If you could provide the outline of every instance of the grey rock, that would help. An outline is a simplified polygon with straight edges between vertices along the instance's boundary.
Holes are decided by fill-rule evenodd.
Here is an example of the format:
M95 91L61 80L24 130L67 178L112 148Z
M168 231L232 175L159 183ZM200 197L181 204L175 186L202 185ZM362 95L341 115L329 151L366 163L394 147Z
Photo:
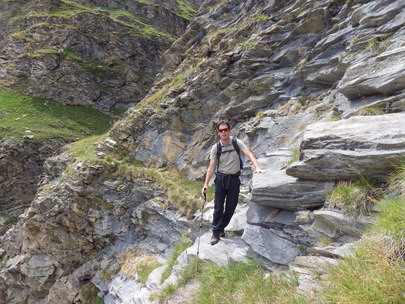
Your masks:
M270 230L259 226L252 225L248 225L244 232L242 238L246 243L250 245L253 251L271 262L276 264L287 265L301 252L296 245L292 242L275 234Z
M209 232L202 235L201 238L196 240L193 245L180 255L178 259L179 261L179 265L184 267L187 263L188 259L197 256L198 251L198 257L203 260L212 262L219 265L227 265L230 260L241 262L245 261L248 257L249 247L240 237L227 237L221 238L217 244L212 246L210 243L211 233Z
M343 258L348 256L352 253L354 248L355 248L355 244L353 243L346 243L341 246L335 247L336 246L316 247L309 248L306 250L310 253L316 254L317 255L321 255L326 257L339 258Z
M294 212L286 210L278 209L265 206L249 201L248 205L249 207L247 214L247 223L252 225L271 226L292 226L295 220L295 216Z
M302 180L289 176L283 171L279 171L262 174L258 174L253 177L252 187L252 201L258 204L270 207L289 210L299 210L313 207L322 206L325 201L325 197L328 191L332 189L334 183L326 182L321 182Z
M341 234L346 234L355 237L359 237L364 230L370 223L370 221L366 219L354 219L347 216L339 212L327 210L316 210L313 212L315 220L308 230L308 233L314 237L326 236L333 238L338 236Z
M349 99L354 99L366 96L379 94L388 95L392 95L405 89L405 68L403 64L405 47L387 51L375 57L363 60L350 66L347 70L339 85L339 91Z
M400 113L375 116L352 117L341 121L320 123L309 125L305 132L301 147L301 154L300 161L294 163L286 170L287 174L299 178L311 180L354 180L364 178L385 181L389 174L404 157L405 149L405 113Z

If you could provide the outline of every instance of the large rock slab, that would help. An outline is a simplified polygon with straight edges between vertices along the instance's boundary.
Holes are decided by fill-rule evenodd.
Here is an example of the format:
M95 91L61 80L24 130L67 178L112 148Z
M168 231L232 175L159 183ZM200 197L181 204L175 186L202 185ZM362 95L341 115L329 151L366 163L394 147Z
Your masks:
M272 232L272 230L268 229L258 226L252 225L248 225L245 230L242 238L245 242L251 246L252 250L261 256L273 263L283 265L287 265L294 260L295 257L299 255L300 251L297 245L285 238L279 236Z
M320 237L325 236L333 238L339 235L344 234L355 237L359 237L366 227L372 223L369 219L365 218L354 219L347 216L339 212L328 210L315 210L313 213L315 220L309 228L307 232L314 237Z
M393 50L387 51L378 56L363 60L356 64L352 65L347 69L345 74L340 83L339 91L349 99L354 99L377 94L392 95L404 89L405 89L405 72L404 57L405 47L401 47Z
M248 204L249 208L247 212L247 222L248 224L264 226L264 227L285 226L292 226L296 218L294 211L285 210L263 206L250 201Z
M388 175L399 163L405 159L405 113L394 113L385 115L352 117L348 119L332 122L317 123L307 126L301 145L301 152L300 161L294 163L286 170L286 174L299 178L311 180L352 180L364 178L380 181L385 181Z
M300 210L313 207L322 206L325 201L325 197L328 191L332 189L334 183L302 180L289 176L283 170L254 176L252 184L252 201L258 204L270 207L289 210Z

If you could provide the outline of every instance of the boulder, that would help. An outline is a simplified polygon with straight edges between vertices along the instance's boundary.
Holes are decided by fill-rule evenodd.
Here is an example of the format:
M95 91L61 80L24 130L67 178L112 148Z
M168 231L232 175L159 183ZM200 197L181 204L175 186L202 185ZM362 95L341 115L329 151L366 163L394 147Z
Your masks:
M385 182L389 174L405 157L405 113L390 114L374 116L359 116L339 121L318 123L307 126L301 146L301 152L300 161L294 162L286 171L287 175L309 180L353 180L365 178Z
M298 247L294 242L275 234L272 230L264 228L259 226L251 225L247 225L242 238L246 243L250 245L253 251L274 264L287 265L292 261L293 261L295 257L299 255L300 251Z
M301 210L307 208L322 206L325 201L325 197L328 191L332 189L334 183L326 182L302 180L286 175L285 170L256 175L253 177L252 188L252 201L258 204L269 207L290 210Z
M250 201L248 204L249 208L247 212L247 222L248 224L264 226L268 227L281 225L282 226L292 226L295 220L295 216L294 212L288 210L284 210L263 206Z
M317 210L313 212L313 214L315 219L313 223L309 228L307 232L314 237L320 237L325 236L333 238L338 236L344 234L355 237L359 237L366 226L371 223L364 219L356 219L350 218L339 212L328 210Z
M350 66L339 84L339 91L349 99L355 99L367 96L380 94L385 95L392 95L405 89L405 65L403 64L405 47L401 47L387 51L377 56L365 59L357 63Z

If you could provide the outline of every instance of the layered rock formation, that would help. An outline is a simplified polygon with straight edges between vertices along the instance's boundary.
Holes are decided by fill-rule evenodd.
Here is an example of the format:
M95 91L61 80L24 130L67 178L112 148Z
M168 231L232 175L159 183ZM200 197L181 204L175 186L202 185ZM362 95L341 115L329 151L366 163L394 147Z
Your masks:
M35 196L43 169L43 163L46 158L51 156L55 151L65 143L60 141L51 141L29 145L21 141L6 140L0 144L0 234L2 234L16 222L19 215L28 207Z
M176 280L180 268L194 255L201 241L200 257L224 265L228 259L243 260L245 254L258 256L271 269L287 265L305 274L303 267L335 263L329 258L340 256L351 246L344 243L358 239L368 220L351 221L341 213L324 206L326 193L339 181L357 179L362 176L381 182L393 170L392 161L401 161L405 151L403 128L404 110L404 2L398 1L224 1L206 1L185 33L164 56L165 66L147 97L129 111L128 116L112 128L109 152L122 146L133 157L155 167L176 166L193 179L202 178L206 169L209 149L216 139L213 127L213 120L225 118L230 120L237 136L247 143L257 157L266 174L252 176L248 166L243 173L246 223L233 229L243 233L242 237L222 240L213 251L207 243L209 232L199 238L195 228L190 235L196 243L182 254L171 276L162 284L162 273L174 245L191 224L172 207L165 209L166 193L159 185L141 174L135 178L128 178L114 167L115 160L91 163L79 162L69 163L61 156L53 160L42 190L15 227L1 238L2 256L8 261L1 271L0 282L2 301L13 303L74 303L80 301L80 289L90 281L98 288L106 303L153 302L148 296ZM128 271L127 264L135 264L145 254L163 264L152 272L145 284L141 284L136 271ZM331 238L334 246L323 250L313 247L321 236ZM298 149L300 154L299 160L290 163L292 151ZM300 257L306 252L328 257ZM110 153L98 148L96 156ZM208 219L203 232L210 230ZM378 112L378 116L364 116Z
M52 1L19 1L15 3L5 2L0 7L2 14L0 37L2 44L0 48L1 71L0 84L10 86L30 95L54 99L66 105L80 105L93 107L106 112L116 109L126 109L140 101L146 94L153 82L155 76L162 66L160 56L176 38L183 33L193 13L192 5L186 0L181 6L175 1Z

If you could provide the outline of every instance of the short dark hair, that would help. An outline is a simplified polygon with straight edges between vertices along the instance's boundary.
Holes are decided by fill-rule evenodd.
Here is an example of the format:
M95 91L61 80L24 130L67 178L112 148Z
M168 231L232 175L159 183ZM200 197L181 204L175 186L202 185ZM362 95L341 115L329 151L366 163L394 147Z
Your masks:
M219 130L219 126L224 124L227 125L228 129L231 130L230 124L227 120L223 120L219 122L218 121L216 129Z

